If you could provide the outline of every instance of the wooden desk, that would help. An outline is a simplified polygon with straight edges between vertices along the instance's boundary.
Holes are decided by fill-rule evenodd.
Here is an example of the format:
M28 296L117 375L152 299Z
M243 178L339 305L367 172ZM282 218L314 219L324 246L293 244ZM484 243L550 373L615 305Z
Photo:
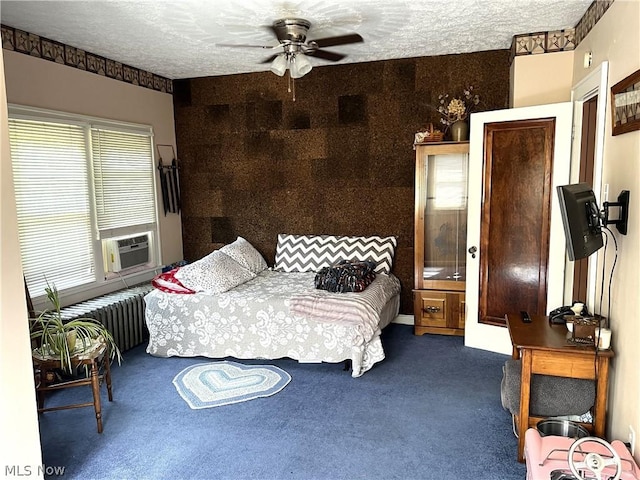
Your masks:
M71 358L74 369L80 366L86 367L88 371L88 376L61 382L56 381L55 371L61 369L61 363L59 359L43 355L37 350L32 351L33 364L37 372L36 385L38 413L58 410L94 406L98 433L102 433L103 429L100 393L100 384L104 380L107 386L108 396L109 401L113 401L110 368L110 361L106 344L96 341L83 352ZM91 386L94 401L82 403L44 408L45 393L49 391L79 386Z
M596 380L596 397L593 412L593 424L584 425L595 436L604 437L608 388L609 360L614 356L613 350L596 350L594 346L577 345L568 341L571 336L565 325L551 325L546 316L532 315L532 323L524 323L519 314L506 314L506 320L513 348L513 359L520 358L522 364L520 406L519 414L517 418L518 442L518 461L523 463L525 432L530 427L534 427L542 418L530 416L529 412L530 392L530 381L532 373L572 378Z

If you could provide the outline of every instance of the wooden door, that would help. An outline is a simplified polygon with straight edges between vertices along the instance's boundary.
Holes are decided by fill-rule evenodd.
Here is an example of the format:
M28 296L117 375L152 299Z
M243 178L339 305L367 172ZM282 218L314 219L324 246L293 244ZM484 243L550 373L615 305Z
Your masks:
M553 149L555 126L555 118L495 123L485 125L484 198L481 213L482 217L480 243L480 293L478 322L505 326L505 313L527 310L530 314L546 315L548 249L550 225L551 174L553 166Z
M467 244L469 251L467 258L465 345L506 354L511 354L511 343L504 322L504 314L527 310L532 314L546 314L547 309L562 304L564 294L566 246L561 216L555 186L569 183L571 159L572 102L472 114L469 165Z

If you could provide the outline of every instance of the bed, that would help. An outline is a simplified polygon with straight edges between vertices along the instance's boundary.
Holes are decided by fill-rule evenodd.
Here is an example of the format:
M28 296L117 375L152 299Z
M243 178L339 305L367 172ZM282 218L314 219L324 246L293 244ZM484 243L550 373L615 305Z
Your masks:
M145 296L145 317L150 336L147 353L161 357L195 357L251 359L274 359L287 357L306 363L351 361L352 377L359 377L385 358L380 332L397 316L399 309L400 282L391 272L396 237L355 237L295 235L280 234L278 238L275 265L269 269L260 254L242 237L195 263L196 275L182 267L175 273L180 287L190 290L178 294L168 289L156 288ZM374 261L376 265L375 278L362 292L335 293L316 288L314 281L318 270L344 259Z

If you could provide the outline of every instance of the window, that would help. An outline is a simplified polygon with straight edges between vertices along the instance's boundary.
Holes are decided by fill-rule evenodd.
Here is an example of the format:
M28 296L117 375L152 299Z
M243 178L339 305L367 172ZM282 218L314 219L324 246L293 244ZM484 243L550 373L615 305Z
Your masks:
M440 155L435 158L434 173L435 199L434 208L438 209L461 210L466 208L467 198L467 155L455 155Z
M35 297L43 294L46 283L55 284L59 291L88 289L109 280L105 267L104 246L110 239L149 233L151 246L157 230L152 139L152 128L13 106L9 110L9 128L20 245L24 273L30 293ZM156 264L152 260L144 266L151 269ZM155 250L151 258L158 258Z

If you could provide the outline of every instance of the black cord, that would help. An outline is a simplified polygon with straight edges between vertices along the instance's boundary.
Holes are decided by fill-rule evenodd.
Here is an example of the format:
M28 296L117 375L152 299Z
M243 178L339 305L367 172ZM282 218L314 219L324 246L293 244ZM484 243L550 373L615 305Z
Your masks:
M601 284L600 298L598 308L597 314L594 308L594 315L598 318L602 319L602 308L604 289L604 284L606 265L606 255L608 244L608 234L603 230L604 236L604 244L602 265Z
M604 288L604 284L606 261L606 255L608 244L608 235L603 230L604 236L604 244L602 265L601 286L600 299L598 307L598 313L596 313L594 306L594 318L597 319L597 335L594 334L594 385L595 399L597 402L598 394L598 368L599 340L601 332L602 307ZM592 415L592 419L595 420L593 417Z
M611 298L611 287L615 268L617 263L618 251L618 247L616 238L612 231L607 227L605 225L605 237L609 238L607 232L609 232L614 242L615 252L614 258L609 279L608 292L608 298L607 321L607 327L610 328L610 323L609 318L610 320Z

